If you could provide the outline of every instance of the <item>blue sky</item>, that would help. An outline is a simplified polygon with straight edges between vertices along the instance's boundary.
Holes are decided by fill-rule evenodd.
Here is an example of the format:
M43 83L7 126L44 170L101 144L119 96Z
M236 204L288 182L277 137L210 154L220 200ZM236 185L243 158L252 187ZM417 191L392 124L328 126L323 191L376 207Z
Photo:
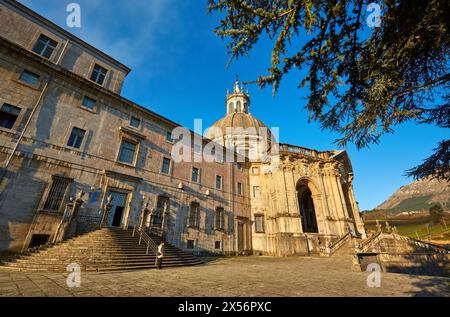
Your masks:
M248 58L243 58L226 68L228 58L224 42L213 33L218 17L206 14L206 0L78 0L82 10L82 28L70 28L66 26L66 6L73 1L53 0L20 0L25 5L122 62L133 69L125 83L123 96L192 129L195 118L203 119L205 129L226 113L224 101L227 88L231 89L237 73L242 80L249 81L264 73L270 62L270 42L261 42ZM355 173L355 194L362 210L374 208L400 187L412 181L403 176L405 170L418 164L432 153L440 140L449 135L448 131L428 126L409 123L397 127L394 134L384 136L380 145L357 151L353 145L346 149L350 155ZM261 90L255 86L250 87L251 101L251 113L271 127L279 127L281 142L322 150L335 149L334 141L338 135L321 130L317 124L308 122L308 114L304 108L306 91L297 89L300 74L294 73L285 78L277 95L273 96L271 87Z

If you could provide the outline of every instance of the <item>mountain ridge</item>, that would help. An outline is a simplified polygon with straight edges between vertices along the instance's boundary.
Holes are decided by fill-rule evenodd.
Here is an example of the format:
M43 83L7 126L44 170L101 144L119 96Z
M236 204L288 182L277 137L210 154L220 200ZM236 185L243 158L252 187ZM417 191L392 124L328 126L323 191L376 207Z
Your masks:
M375 209L378 210L384 210L398 213L408 211L424 211L429 209L433 204L441 204L445 210L449 210L450 206L450 182L440 181L433 179L424 179L422 180L415 181L407 185L403 186Z

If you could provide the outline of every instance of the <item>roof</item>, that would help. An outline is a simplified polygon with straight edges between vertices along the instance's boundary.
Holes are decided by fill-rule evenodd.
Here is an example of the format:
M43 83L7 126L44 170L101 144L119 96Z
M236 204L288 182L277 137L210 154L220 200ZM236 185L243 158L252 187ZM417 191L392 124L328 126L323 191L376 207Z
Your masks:
M254 135L258 136L262 134L260 128L267 129L269 138L271 133L267 126L260 120L249 114L241 112L235 112L227 115L223 118L215 123L210 127L206 133L206 137L213 139L218 137L213 134L212 128L217 128L221 130L223 135L227 135L231 133L235 134L239 134L239 130L246 130L244 134L250 135ZM226 130L232 128L233 130Z
M111 56L93 46L77 37L71 33L42 16L27 7L19 2L15 0L2 0L0 2L10 6L23 13L31 17L45 25L51 29L59 33L74 43L75 43L84 48L85 50L90 51L96 55L103 58L110 63L123 70L127 75L131 72L130 68Z

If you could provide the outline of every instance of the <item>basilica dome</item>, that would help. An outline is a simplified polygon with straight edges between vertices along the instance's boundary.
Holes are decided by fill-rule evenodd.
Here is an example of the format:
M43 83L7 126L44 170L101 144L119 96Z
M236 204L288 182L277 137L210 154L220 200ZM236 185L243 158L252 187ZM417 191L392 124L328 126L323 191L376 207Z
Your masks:
M224 135L228 134L230 130L227 131L227 128L232 128L233 132L237 132L241 129L245 130L246 134L251 135L258 135L258 137L265 128L270 137L270 131L266 125L260 120L248 113L240 112L234 112L232 113L228 113L226 116L215 123L209 128L206 134L206 138L215 139L217 136L212 131L213 128L220 130L223 136Z
M271 138L271 133L268 127L260 120L256 118L249 112L250 108L250 98L249 94L244 92L244 88L236 81L232 93L227 93L226 104L227 113L223 118L213 124L206 132L206 137L213 140L227 136L240 136L244 134L247 136L253 136L257 137L259 136Z

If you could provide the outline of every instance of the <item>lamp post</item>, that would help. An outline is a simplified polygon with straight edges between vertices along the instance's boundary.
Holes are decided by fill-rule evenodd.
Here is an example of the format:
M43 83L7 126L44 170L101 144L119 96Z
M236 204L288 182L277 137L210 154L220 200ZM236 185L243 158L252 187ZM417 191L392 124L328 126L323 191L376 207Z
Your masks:
M161 228L161 236L164 240L165 238L165 233L167 218L169 212L168 211L168 202L166 201L164 205L162 221Z
M145 225L145 219L147 219L148 215L150 212L149 206L150 206L152 201L151 200L150 198L145 201L146 197L144 195L143 198L145 202L142 209L140 218L139 229L142 231Z
M104 206L103 207L102 218L100 224L100 228L102 228L106 226L106 223L110 212L113 206L112 202L113 198L113 197L111 194L107 199L107 200Z
M83 198L86 193L82 190L77 194L76 198L71 198L71 202L67 204L64 213L55 233L53 244L63 240L68 230L71 226L74 220L78 217L79 211L81 207L84 202ZM61 234L61 239L59 238ZM61 233L62 230L62 235Z

